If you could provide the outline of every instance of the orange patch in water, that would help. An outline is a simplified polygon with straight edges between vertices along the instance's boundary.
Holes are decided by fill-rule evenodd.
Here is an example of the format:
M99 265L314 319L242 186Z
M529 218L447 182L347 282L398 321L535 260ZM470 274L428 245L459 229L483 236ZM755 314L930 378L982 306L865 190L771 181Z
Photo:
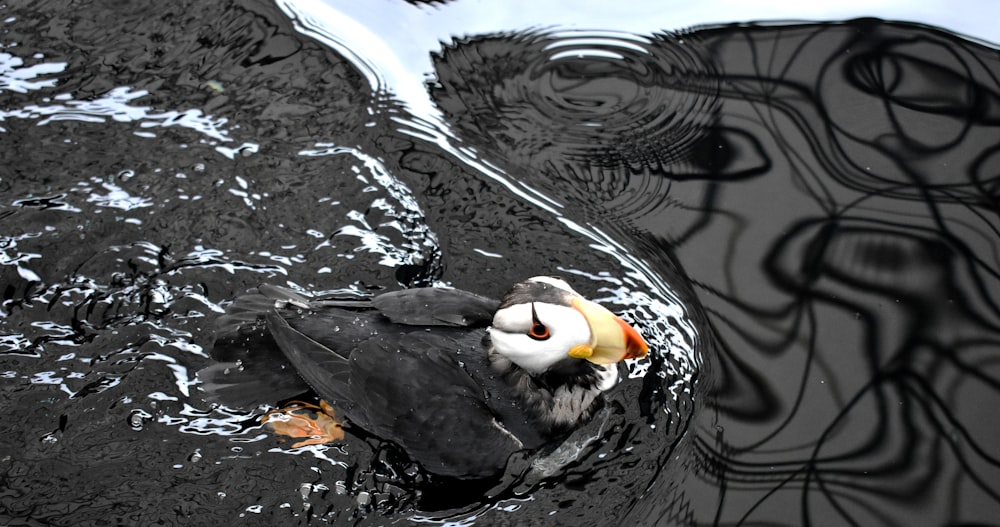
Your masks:
M261 423L277 434L293 438L308 438L292 445L293 449L308 445L328 443L343 439L344 435L341 423L336 420L334 409L327 403L321 400L319 406L299 401L293 401L286 407L268 412L262 417Z

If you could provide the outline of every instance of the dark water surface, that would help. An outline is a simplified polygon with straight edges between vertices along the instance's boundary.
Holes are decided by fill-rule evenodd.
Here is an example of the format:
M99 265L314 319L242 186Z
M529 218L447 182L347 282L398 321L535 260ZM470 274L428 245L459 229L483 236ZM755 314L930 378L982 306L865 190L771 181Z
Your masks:
M638 35L531 31L470 36L443 44L426 88L439 122L375 85L364 66L307 37L275 4L246 2L92 3L68 10L63 2L11 2L0 10L0 525L971 525L1000 519L1000 220L1000 53L937 29L868 19L835 24L713 27L683 34ZM531 459L515 459L503 480L429 505L388 446L359 433L335 444L295 447L258 424L267 406L248 412L213 407L200 398L194 372L211 364L212 323L234 297L263 282L318 292L356 293L443 284L497 297L513 282L538 274L558 274L636 323L655 351L632 365L600 415L567 440L582 449L568 468L545 480L519 477Z

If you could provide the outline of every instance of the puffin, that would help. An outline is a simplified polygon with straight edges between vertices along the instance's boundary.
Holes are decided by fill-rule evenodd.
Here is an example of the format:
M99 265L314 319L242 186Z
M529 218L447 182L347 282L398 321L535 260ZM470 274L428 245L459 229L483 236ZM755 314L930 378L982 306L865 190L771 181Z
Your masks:
M461 290L437 287L414 288L355 298L314 297L278 286L260 285L255 292L235 299L218 322L212 356L221 361L198 372L199 386L209 400L236 407L257 406L265 397L277 400L310 391L334 408L345 424L395 444L428 474L463 479L498 477L514 452L537 450L556 443L589 418L600 405L603 393L617 385L619 361L645 357L649 346L635 328L603 306L581 296L561 277L537 276L513 285L499 301Z

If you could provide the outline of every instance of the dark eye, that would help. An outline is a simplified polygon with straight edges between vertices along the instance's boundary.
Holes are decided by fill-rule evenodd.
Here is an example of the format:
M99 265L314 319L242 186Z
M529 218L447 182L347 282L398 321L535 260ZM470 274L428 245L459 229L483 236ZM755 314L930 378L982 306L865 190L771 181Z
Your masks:
M544 325L536 321L532 326L528 333L529 337L535 340L544 340L550 338L550 333L548 328Z
M543 324L539 320L536 313L534 303L531 304L532 314L532 325L528 333L529 337L535 340L544 340L550 337L549 329Z

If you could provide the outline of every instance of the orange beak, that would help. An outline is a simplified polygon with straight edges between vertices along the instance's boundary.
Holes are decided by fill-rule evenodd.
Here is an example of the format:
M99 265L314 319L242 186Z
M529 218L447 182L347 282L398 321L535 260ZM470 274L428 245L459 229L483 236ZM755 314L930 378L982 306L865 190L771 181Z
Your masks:
M644 357L648 352L648 345L636 330L622 319L599 304L576 296L572 301L572 306L584 316L591 330L591 339L589 343L576 346L569 351L570 357L585 359L598 364L610 364L624 360Z

